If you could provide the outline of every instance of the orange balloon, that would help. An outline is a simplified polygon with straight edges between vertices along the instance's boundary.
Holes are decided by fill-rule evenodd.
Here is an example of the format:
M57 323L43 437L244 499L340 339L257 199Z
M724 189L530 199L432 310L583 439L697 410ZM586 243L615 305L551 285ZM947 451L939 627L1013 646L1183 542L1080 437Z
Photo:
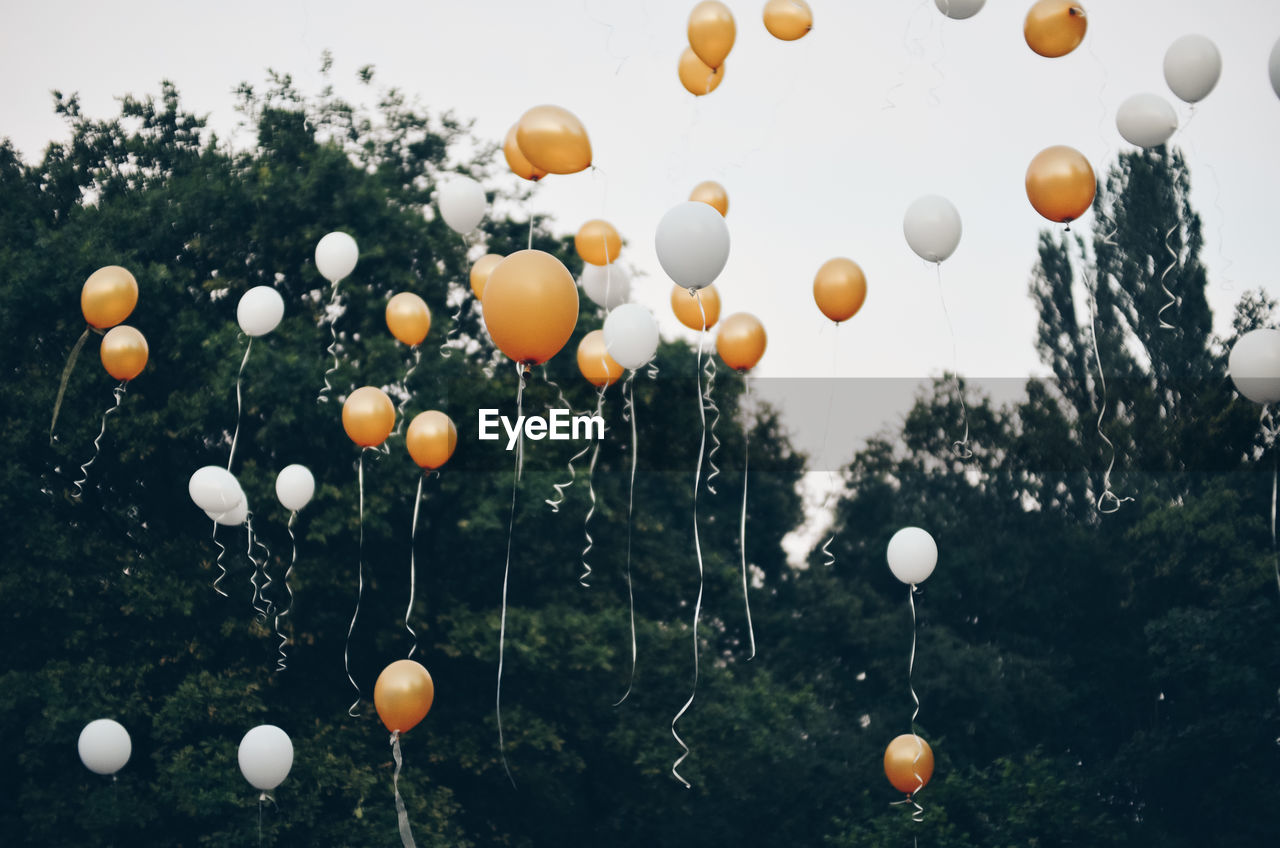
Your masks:
M927 742L913 734L904 734L895 738L887 747L884 757L884 769L889 781L897 790L910 796L928 784L934 769L934 759L932 751Z
M696 185L690 195L689 200L707 203L718 210L722 216L727 216L729 202L726 190L722 185L714 181L705 181Z
M688 91L697 96L705 95L716 89L724 77L724 66L713 69L704 63L694 52L690 47L685 49L680 58L678 68L678 74L681 82Z
M865 300L867 291L865 275L860 267L850 259L840 257L829 260L822 265L815 276L813 291L815 302L826 317L838 323L847 320L859 311Z
M431 320L430 312L426 303L418 295L407 292L401 292L392 297L388 302L385 313L386 322L391 333L402 343L413 346L421 343L428 336Z
M149 352L148 344L140 331L127 325L119 325L108 331L102 339L100 351L101 360L106 370L113 378L123 381L131 380L139 375L147 363Z
M577 352L577 362L581 373L591 384L599 388L610 385L622 376L624 369L608 354L604 339L603 330L597 329L586 334L580 342Z
M594 265L603 266L615 261L619 256L621 248L621 239L616 229L606 221L599 219L593 219L583 224L575 237L575 247L579 255L584 261Z
M457 439L456 427L448 415L440 411L432 410L419 413L410 423L406 432L406 444L408 451L415 463L424 469L436 469L445 464L451 457L456 447Z
M1074 50L1083 40L1087 27L1087 19L1083 7L1072 0L1038 0L1029 11L1024 22L1024 36L1028 45L1037 54L1051 58L1063 56Z
M732 14L727 6L718 0L704 0L695 6L690 15L688 23L688 37L691 48L700 60L711 69L718 69L723 63L733 46L736 35L736 27Z
M520 149L517 140L518 125L513 125L509 130L504 140L503 147L504 156L512 172L521 178L535 182L545 176L547 172L534 166Z
M746 371L752 368L759 362L765 351L767 339L763 325L756 317L748 313L735 313L724 320L717 335L716 343L717 351L722 359L729 367L739 371Z
M498 254L491 253L480 257L472 266L469 277L471 289L477 299L482 299L485 285L492 271L504 257Z
M516 138L519 149L534 167L553 174L569 174L579 172L592 164L592 149L585 129L577 117L567 110L555 105L541 105L528 110L516 124Z
M124 321L135 308L138 298L138 288L135 277L125 268L113 265L98 269L87 279L82 288L81 301L83 315L90 325L99 329L110 328Z
M1070 147L1058 145L1048 148L1037 154L1028 167L1025 179L1027 195L1034 208L1044 217L1057 223L1068 223L1079 218L1091 207L1096 190L1095 175L1089 162L1080 152Z
M412 729L428 714L434 699L434 687L432 679L426 668L414 660L404 659L393 662L384 669L376 681L374 692L374 703L379 716L388 730L403 733Z
M720 298L713 283L691 294L688 290L677 285L673 287L670 297L672 309L678 320L687 328L702 331L705 313L705 328L709 329L717 323L721 308ZM701 301L701 309L699 305L699 297Z
M560 261L548 253L537 250L522 250L507 256L493 269L485 286L482 302L484 323L496 346L511 359L519 363L540 364L554 356L569 339L577 322L579 305L577 287L571 274Z
M765 6L763 16L765 27L776 38L786 41L796 40L804 36L812 29L813 17L810 7L804 0L768 0Z
M372 386L366 386L355 390L347 399L342 409L342 422L347 434L359 447L375 447L381 444L390 434L395 422L395 408L388 396L380 389Z

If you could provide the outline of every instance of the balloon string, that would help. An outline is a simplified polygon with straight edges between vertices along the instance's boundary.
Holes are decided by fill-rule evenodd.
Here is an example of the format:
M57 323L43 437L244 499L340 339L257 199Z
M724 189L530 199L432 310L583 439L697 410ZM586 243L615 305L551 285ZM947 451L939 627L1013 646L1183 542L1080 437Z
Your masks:
M253 512L247 512L246 522L250 530L250 554L254 546L261 548L265 555L258 564L261 570L264 580L261 590L261 597L265 605L265 616L269 616L276 605L268 596L267 591L275 583L269 574L270 558L270 551L262 540L261 535L253 532L252 527Z
M912 763L912 773L917 781L917 785L913 791L908 794L908 798L915 808L912 817L915 822L922 822L924 810L915 799L915 795L924 785L924 780L917 770L918 764L924 753L923 742L915 731L915 724L920 708L920 701L913 687L912 678L916 651L917 631L917 620L914 599L914 595L921 590L916 584L912 584L909 589L909 601L912 617L912 642L909 663L908 680L909 688L914 704L914 710L911 717L911 732L917 744L917 753Z
M835 322L835 332L833 344L832 386L830 391L824 426L821 452L819 456L825 459L825 453L827 448L836 391L835 384L838 374L839 328L839 322ZM831 502L835 495L837 474L835 468L828 468L828 489L821 508L821 512L826 513L830 510ZM830 534L821 547L821 553L827 558L823 565L829 567L835 564L836 558L830 547L834 540L835 519L832 515L832 526Z
M508 542L504 570L500 627L500 636L499 657L495 703L496 717L499 739L499 751L504 770L513 787L516 785L509 768L506 757L501 712L501 687L504 665L508 590L513 533L518 491L522 468L522 453L523 427L518 434L517 453L513 483L511 512L509 521ZM517 363L518 384L517 397L517 421L522 415L522 404L525 375L523 363Z
M329 401L328 393L332 391L332 386L329 378L339 369L339 361L337 353L336 314L333 314L338 304L339 281L333 281L331 296L326 309L327 317L331 335L331 342L325 351L332 356L332 365L324 372L324 386L316 398L318 403Z
M467 284L461 285L462 293L450 318L450 323L444 339L438 349L442 358L449 359L452 354L451 345L456 339L459 332L458 328L466 298ZM470 234L463 234L462 237L465 245L464 258L469 262L469 256L472 245ZM446 285L446 307L450 289Z
M261 848L263 835L262 833L264 808L265 802L265 793L260 796L258 804L258 814L257 831L259 848Z
M399 830L404 848L416 848L416 843L412 834L406 807L398 788L398 782L403 763L399 735L399 731L393 731L390 740L395 767L393 774L393 788L398 819Z
M749 444L750 426L749 422L744 422L744 452L742 505L740 523L740 543L741 569L744 603L750 641L751 652L748 660L754 659L756 652L756 645L749 601L749 592L745 546L745 539L749 472ZM749 403L750 399L750 387L749 378L744 372L744 400Z
M403 396L397 407L397 415L398 421L396 429L391 435L398 436L404 432L406 419L404 415L404 410L411 396L407 383L410 377L421 362L421 347L413 345L414 357L413 362L409 364L400 382L403 392Z
M246 535L246 555L253 566L250 582L254 589L251 605L256 613L256 617L259 622L264 622L271 612L272 604L266 598L265 592L271 581L267 573L265 559L262 563L254 556L255 536L252 525L253 512L248 512L245 519ZM257 579L260 572L263 576L264 582L260 586ZM260 600L263 606L258 606Z
M93 443L94 452L90 459L80 466L81 478L74 483L76 491L72 496L78 500L83 496L83 488L88 479L88 469L94 462L100 454L100 442L104 435L108 416L115 412L119 409L126 389L126 383L122 381L113 391L115 400L113 405L105 411L102 417L100 431Z
M704 407L714 415L709 430L712 442L707 458L710 470L705 479L706 488L712 495L718 492L711 482L721 472L713 459L720 447L721 443L716 433L716 428L720 419L720 411L714 400L713 391L717 368L714 355L708 355L706 362L702 367L702 372L707 378L705 389L699 393ZM702 327L705 333L707 322L704 305L701 300L700 291L695 289L690 291L697 301L700 311Z
M1275 571L1278 589L1280 589L1280 549L1277 545L1277 496L1280 483L1280 453L1277 453L1277 436L1280 436L1280 427L1275 418L1275 411L1268 405L1263 405L1261 417L1261 422L1264 438L1273 455L1273 478L1270 525L1273 565Z
M1092 286L1089 285L1089 273L1085 271L1085 280L1090 312L1091 332L1091 339L1101 392L1099 415L1096 424L1097 433L1110 451L1109 461L1102 480L1103 490L1096 501L1096 507L1101 514L1112 514L1118 511L1124 503L1134 501L1132 497L1119 498L1111 489L1111 477L1116 459L1116 450L1114 444L1107 436L1102 428L1108 404L1108 396L1097 337L1097 292L1100 282L1096 268L1092 275ZM1113 238L1117 231L1114 228L1102 238L1103 243L1115 244ZM1087 267L1086 262L1082 249L1082 267Z
M366 447L361 450L358 463L359 523L358 571L358 588L357 601L350 624L344 648L344 666L349 680L357 695L356 699L348 709L348 715L352 717L360 717L356 710L362 697L361 690L351 674L349 658L350 644L360 609L364 586L363 573L363 528L364 484L363 461L364 453L370 448Z
M567 464L567 468L569 472L569 479L560 483L552 484L556 494L553 498L546 499L544 502L550 506L553 513L558 513L560 507L566 499L565 490L573 484L576 478L576 473L573 463L578 460L593 448L590 444L571 457ZM602 411L605 389L602 385L599 391L595 413L595 417L600 417Z
M228 463L227 470L231 471L238 440L242 409L242 397L241 388L243 375L250 353L253 340L251 336L248 341L243 359L236 379L236 392L237 408L236 421Z
M953 379L956 391L961 405L964 430L964 436L959 440L952 443L952 450L955 456L960 459L968 459L974 456L969 446L969 430L968 411L964 391L959 374L958 346L953 324L946 303L940 268L941 262L936 262L935 267L940 296L940 301L947 325L952 348Z
M1175 180L1174 184L1175 202L1175 209L1174 222L1164 235L1163 245L1170 258L1168 265L1162 271L1160 277L1160 287L1168 300L1157 312L1159 328L1163 330L1174 330L1179 329L1165 320L1164 314L1169 308L1181 308L1182 297L1177 296L1168 288L1167 277L1176 266L1180 255L1172 248L1171 239L1173 233L1179 229L1181 225L1178 219L1182 205L1182 194Z
M409 598L404 621L406 629L413 639L413 644L406 658L411 659L418 646L417 634L410 625L410 619L415 600L416 586L416 532L422 495L424 480L430 472L419 477L414 504L411 532L409 583Z
M228 575L228 571L223 563L223 559L226 552L226 546L217 539L218 524L216 520L213 523L213 531L212 538L215 544L217 544L220 550L216 560L216 564L222 573L214 580L213 587L215 591L224 597L229 597L227 593L220 588L220 582Z
M51 446L55 444L55 427L71 373L81 351L90 333L92 328L87 326L73 347L62 373L53 411L49 432Z
M581 554L581 560L584 570L579 579L579 584L589 589L589 578L593 571L587 560L587 556L593 546L594 542L589 530L589 524L595 510L597 500L594 490L594 473L599 453L601 441L597 440L592 447L592 452L588 472L588 489L590 501L590 506L584 518L583 531L586 544Z
M281 640L278 649L279 657L276 671L287 671L287 654L285 650L290 640L281 629L281 618L290 615L294 596L289 584L289 579L292 574L296 560L297 546L293 526L298 514L296 510L292 510L287 525L291 543L291 559L284 578L284 586L289 599L286 606L278 612L275 618L275 626L276 636Z
M627 534L627 554L625 571L628 593L630 621L631 655L632 660L628 686L624 695L612 705L616 707L623 703L631 693L634 683L637 660L637 645L633 585L631 571L634 491L638 454L638 444L636 414L634 399L634 379L636 372L632 369L625 383L624 419L629 420L631 425L632 459L629 488Z

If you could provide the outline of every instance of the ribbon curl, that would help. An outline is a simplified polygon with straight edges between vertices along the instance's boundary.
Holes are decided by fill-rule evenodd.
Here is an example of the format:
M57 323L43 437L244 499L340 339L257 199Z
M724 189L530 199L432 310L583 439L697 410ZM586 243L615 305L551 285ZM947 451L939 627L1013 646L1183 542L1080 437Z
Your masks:
M229 597L227 593L221 589L219 584L228 574L228 570L223 563L223 559L226 552L226 546L221 542L217 538L218 521L213 521L213 530L212 539L218 546L220 550L216 560L216 564L222 573L213 581L213 587L217 593L224 597Z
M576 471L573 464L593 448L588 445L571 457L566 464L569 474L569 479L562 482L553 484L556 495L552 498L545 499L545 503L550 506L553 513L558 513L560 507L566 499L565 489L573 485L576 478ZM602 412L605 390L608 386L603 386L599 389L596 408L594 415L599 418ZM569 405L566 400L563 405L567 408Z
M393 731L390 740L395 767L393 775L393 788L397 812L399 831L404 848L416 848L416 843L413 837L406 807L398 788L398 782L403 763L398 731Z
M94 451L92 457L79 467L82 475L74 484L76 490L73 496L78 501L83 495L83 488L89 478L88 469L96 460L100 454L100 442L104 435L108 417L119 409L126 389L126 383L122 381L118 386L113 389L114 399L114 404L104 412L101 421L100 431L93 441Z
M344 648L344 667L350 683L356 691L357 697L348 709L348 715L352 717L360 717L356 710L362 698L362 693L351 673L349 659L349 651L351 639L359 614L362 598L364 585L363 572L363 537L364 481L363 462L364 454L371 448L365 447L360 452L358 463L359 521L358 575L358 590L357 601L350 624Z
M238 440L242 411L242 377L250 355L253 338L250 337L240 366L235 387L237 404L236 420L227 468L228 472L231 471Z
M292 510L287 525L291 543L291 559L283 580L285 589L288 595L288 604L278 612L275 618L275 632L280 641L278 648L279 656L277 663L277 671L287 671L287 654L285 650L290 640L282 631L280 619L290 614L292 608L294 596L289 584L289 579L296 563L297 546L293 526L298 514L297 510Z
M409 598L405 614L404 622L406 629L413 639L413 644L406 657L411 659L418 646L417 634L410 625L410 619L415 601L416 585L416 531L418 524L419 512L422 496L424 481L432 472L428 472L420 476L415 497L411 533L409 581Z
M745 547L745 537L747 510L748 482L749 444L750 427L748 422L744 422L744 455L742 505L740 524L740 541L741 571L744 602L749 635L751 652L748 660L754 659L756 652L756 645L749 601L749 593ZM748 377L744 372L744 393L746 400L750 400L750 386Z
M339 368L339 360L337 355L336 316L335 312L338 307L339 281L334 281L332 285L332 293L326 309L326 314L331 334L331 342L325 351L332 356L332 365L324 372L324 386L317 397L317 403L326 402L330 399L328 395L333 389L329 379Z

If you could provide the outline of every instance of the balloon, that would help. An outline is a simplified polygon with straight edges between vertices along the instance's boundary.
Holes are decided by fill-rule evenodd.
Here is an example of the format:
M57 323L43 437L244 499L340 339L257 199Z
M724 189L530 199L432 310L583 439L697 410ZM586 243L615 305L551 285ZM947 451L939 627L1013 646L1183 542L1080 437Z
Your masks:
M517 133L518 125L513 125L509 130L504 140L503 147L504 156L512 172L524 179L536 182L548 173L544 170L536 167L528 160L520 149L517 140Z
M361 447L375 447L381 444L390 434L395 422L395 408L388 396L380 389L369 385L355 390L345 401L342 412L342 420L344 428L351 440Z
M1050 58L1060 57L1073 51L1083 40L1087 26L1087 19L1083 7L1072 0L1038 0L1029 11L1024 22L1024 36L1029 47L1037 54Z
M899 791L910 796L928 784L934 769L934 758L930 746L921 738L913 734L904 734L895 738L887 747L884 757L884 769L889 781Z
M553 105L541 105L528 110L517 123L516 136L520 151L535 168L554 174L571 174L583 170L592 164L592 149L585 129L577 117L567 110Z
M285 467L278 473L275 486L277 497L282 506L291 511L300 511L308 504L314 495L315 483L314 477L308 468L300 464L292 464Z
M603 330L597 329L585 334L579 345L577 352L577 364L582 375L593 385L599 388L610 385L622 376L624 368L608 354Z
M453 176L436 189L436 202L442 218L451 229L460 234L467 234L477 227L486 214L487 201L483 187L476 180L463 176Z
M932 573L936 565L938 553L936 543L928 532L918 527L905 527L896 532L890 540L887 550L887 561L892 572L901 582L914 585L924 582Z
M107 332L101 342L100 355L103 366L113 378L123 381L131 380L139 375L147 363L149 350L147 343L141 332L127 325L118 325Z
M1269 58L1268 71L1272 88L1278 97L1280 97L1280 38L1272 48Z
M203 511L215 513L223 513L235 507L245 499L238 480L226 469L218 466L209 465L199 469L192 474L189 480L189 494L194 503Z
M765 26L769 33L780 40L789 41L797 40L805 35L812 29L813 17L810 7L804 0L768 0L765 5L763 16Z
M737 313L726 318L721 325L716 338L717 351L722 359L729 367L739 371L747 371L756 365L765 352L767 337L763 326L756 317L748 313Z
M240 499L237 505L226 511L220 513L216 512L206 511L206 515L218 524L224 526L241 526L247 521L249 508L247 499L241 490Z
M664 270L675 283L685 289L706 287L716 280L727 262L730 245L729 231L723 215L704 202L686 201L671 208L658 223L655 239L657 256Z
M942 13L952 19L961 20L970 18L983 8L986 0L935 0L935 4Z
M430 675L422 665L413 660L405 659L391 663L383 670L376 681L374 693L375 707L387 730L403 733L409 731L425 717L431 708L434 697L434 686Z
M911 249L925 261L940 263L950 257L958 245L962 231L961 219L957 210L947 199L936 195L927 195L919 198L909 206L904 216L903 228L905 237Z
M614 262L618 257L621 249L621 239L616 229L607 222L597 218L584 223L575 236L575 247L580 257L586 262L594 265L601 266Z
M813 288L815 302L826 317L838 323L847 320L859 311L866 297L866 280L862 269L852 260L841 257L829 260L821 266L815 277Z
M1058 145L1046 149L1037 154L1028 167L1025 179L1026 191L1033 208L1048 220L1060 223L1068 223L1079 218L1089 209L1093 201L1096 189L1094 172L1087 159L1074 148Z
M1251 401L1262 404L1280 403L1280 329L1256 329L1246 333L1235 342L1229 355L1228 371L1238 392Z
M1222 64L1220 54L1214 43L1204 36L1192 34L1176 39L1165 54L1163 65L1164 76L1171 91L1182 100L1188 103L1196 103L1205 98L1215 87L1220 77Z
M456 448L457 438L456 428L450 417L441 411L429 410L418 414L411 422L406 432L406 446L411 457L418 466L426 470L439 468L449 460Z
M580 281L584 292L590 300L607 310L611 310L630 300L631 286L631 277L625 267L615 263L607 266L601 266L589 264L584 265Z
M729 202L726 190L720 183L713 181L704 181L695 186L688 200L702 202L710 205L714 208L723 216L727 216Z
M353 271L358 261L359 252L355 240L349 235L343 232L332 232L323 237L316 246L315 255L316 267L323 277L335 284Z
M131 739L126 729L115 720L103 718L89 722L82 730L78 739L78 750L81 760L88 769L100 775L111 775L120 770L128 761L131 755Z
M483 317L487 329L496 346L512 360L522 363L541 364L554 356L569 339L577 322L578 302L577 288L569 271L553 256L540 250L521 250L503 259L493 270L484 288Z
M704 315L705 317L705 329L710 329L718 322L721 306L720 298L714 284L697 291L695 295L677 285L673 287L670 297L672 309L678 320L688 328L700 331L704 329ZM701 308L697 301L701 298Z
M688 91L696 96L703 96L715 90L723 79L725 69L723 65L713 70L696 55L691 47L687 47L681 55L678 65L678 75L682 84Z
M498 254L489 253L481 257L472 265L469 278L471 288L477 300L482 298L485 285L492 271L504 257Z
M658 327L650 311L640 304L628 303L618 307L609 314L603 325L603 337L608 354L623 368L634 370L641 368L651 360L656 352L659 341Z
M293 764L294 750L289 736L281 729L273 725L261 725L251 729L243 737L238 750L238 760L240 768L247 781L258 790L265 792L276 788L287 776Z
M385 312L386 323L392 334L401 342L407 345L414 346L421 343L428 334L431 322L431 316L427 304L417 294L402 292L395 295L388 301Z
M279 292L271 286L258 286L250 289L242 295L237 307L237 320L243 332L250 337L258 337L269 333L277 327L282 319L284 311L284 302Z
M1121 103L1116 113L1116 123L1118 131L1125 140L1139 147L1152 148L1165 143L1177 129L1178 119L1172 106L1163 98L1154 94L1144 93L1131 96Z
M736 35L736 28L733 17L727 6L718 0L704 0L694 7L688 21L688 38L691 49L704 64L712 69L719 69L733 46Z
M132 312L138 300L138 288L135 277L123 267L114 265L101 268L91 274L82 287L81 300L82 311L87 323L98 329L107 329L124 321Z

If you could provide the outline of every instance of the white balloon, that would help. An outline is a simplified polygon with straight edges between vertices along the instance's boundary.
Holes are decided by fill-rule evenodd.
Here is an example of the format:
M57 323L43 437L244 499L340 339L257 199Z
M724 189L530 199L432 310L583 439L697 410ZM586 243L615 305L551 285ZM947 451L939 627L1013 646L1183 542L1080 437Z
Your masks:
M1217 84L1221 73L1221 56L1214 43L1204 36L1192 34L1177 39L1166 51L1163 66L1165 79L1171 91L1182 100L1188 103L1195 103L1205 98Z
M286 778L293 764L294 750L289 736L281 729L273 725L260 725L247 732L240 743L238 757L240 769L250 784L262 791L272 790Z
M1280 40L1278 40L1270 52L1268 70L1271 85L1278 98L1280 96Z
M263 336L275 329L282 319L284 311L284 302L279 292L271 286L257 286L245 292L238 303L237 312L238 323L245 334L251 337Z
M937 546L932 536L926 531L917 527L905 527L896 532L890 541L887 550L887 560L892 573L902 582L913 585L921 583L930 576L936 565L938 554Z
M904 216L903 231L908 244L915 253L927 261L939 263L951 256L960 241L962 226L959 213L950 201L938 195L927 195L919 198L908 207Z
M655 240L658 259L667 275L678 285L687 289L701 289L713 283L727 263L730 246L729 232L725 219L714 207L699 201L686 201L675 206L666 213L658 224Z
M298 511L304 508L313 497L315 488L315 480L309 469L300 464L292 464L279 471L276 482L276 491L278 499L285 508L292 511Z
M1178 121L1174 108L1167 100L1155 94L1144 93L1131 96L1121 103L1116 112L1116 125L1119 132L1126 141L1143 148L1153 148L1165 143L1177 129Z
M985 0L935 0L936 7L949 18L960 20L970 18L983 8Z
M359 254L358 247L353 237L343 232L331 232L322 238L316 246L315 257L316 266L322 276L331 282L336 283L350 274L356 266Z
M442 217L447 225L456 232L465 234L474 230L485 216L487 203L486 197L483 187L476 181L466 176L453 176L436 189L436 202Z
M120 770L128 761L131 755L131 739L126 729L116 721L104 718L92 721L83 728L78 740L78 753L84 765L92 771L101 775L110 775Z
M622 266L616 263L600 266L585 262L580 282L584 292L590 300L607 310L612 310L629 301L631 290L631 280L629 272Z
M194 472L189 481L189 494L196 505L204 511L217 514L224 513L238 505L245 498L236 478L226 469L213 465L203 467Z
M247 519L249 506L246 498L241 491L241 501L229 510L219 513L206 511L206 515L220 525L227 526L239 526L245 523Z
M1228 371L1238 392L1249 400L1262 404L1280 403L1280 329L1256 329L1242 335L1233 346L1229 356Z
M604 322L603 332L607 353L622 367L632 370L641 368L654 357L659 341L658 326L649 310L640 304L628 303L619 306L611 312Z

